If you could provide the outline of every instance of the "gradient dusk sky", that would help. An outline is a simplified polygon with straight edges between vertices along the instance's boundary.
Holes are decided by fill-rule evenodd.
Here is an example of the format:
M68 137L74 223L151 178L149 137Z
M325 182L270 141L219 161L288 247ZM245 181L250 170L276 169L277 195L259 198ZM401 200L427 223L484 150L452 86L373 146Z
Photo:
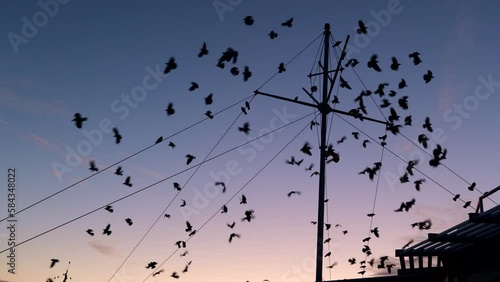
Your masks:
M325 23L331 24L330 65L335 65L341 49L332 45L350 35L347 56L359 60L358 66L345 68L342 75L353 89L334 87L333 92L341 102L335 108L347 111L358 106L354 100L365 87L375 92L379 84L387 81L386 97L402 118L412 114L413 126L404 126L399 135L388 134L386 150L376 143L385 132L385 125L330 114L327 139L340 155L340 162L327 164L325 221L333 226L323 236L332 239L324 247L324 280L361 277L359 264L350 265L348 259L365 260L362 239L370 235L370 229L378 227L381 236L368 242L376 260L385 255L398 266L394 251L413 239L415 243L427 238L429 232L438 233L468 218L481 194L498 186L497 164L499 140L500 71L498 1L410 0L342 1L252 1L248 0L168 1L122 1L44 0L1 2L0 127L0 189L1 248L0 281L60 281L67 268L72 282L91 281L105 282L172 281L171 273L178 272L180 281L232 282L237 281L315 281L316 226L309 222L317 220L318 177L310 174L319 168L319 128L308 128L316 113L312 108L253 94L257 90L311 103L302 88L321 87L321 76L308 78L308 74L318 72ZM16 215L16 274L8 273L8 187L7 171L14 167L16 172L16 210L38 203ZM383 99L375 94L364 100L369 117L382 120L389 115L389 108L378 109ZM218 59L229 46L239 52L237 64L227 62L224 70L216 66ZM437 169L428 164L436 143L447 149L447 157ZM420 160L409 183L399 182L409 160ZM373 181L359 172L381 160L383 165ZM247 65L252 73L248 81L228 70L235 65L242 72ZM162 71L170 57L175 57L178 67L165 76ZM71 120L77 112L89 118L79 130ZM414 198L417 202L408 212L394 212L401 204ZM431 219L431 230L414 229L409 224ZM388 274L387 270L367 267L364 277ZM366 67L373 54L377 54L381 72ZM430 138L428 150L416 145L420 133ZM487 210L500 201L500 195L494 195L484 203ZM422 63L415 66L407 54L419 51ZM123 138L120 144L115 143L110 128L117 127ZM312 157L299 152L305 141L312 145ZM400 109L397 99L408 95L409 110ZM359 19L368 26L368 35L356 33ZM89 163L92 159L101 171L90 178ZM393 55L402 64L397 72L389 69ZM252 222L242 222L246 210L256 211ZM284 163L292 157L305 160L299 167ZM185 230L187 219L197 231L191 238ZM209 54L200 58L196 56L205 41ZM435 79L426 84L422 77L430 69ZM421 127L429 116L434 134ZM251 129L248 136L238 130L247 121ZM186 249L178 249L174 242L188 239ZM228 190L223 194L215 181L225 181ZM420 191L416 190L412 181L425 178ZM165 109L172 102L176 113L168 117ZM251 102L247 115L240 113L245 101ZM118 165L124 169L123 177L112 174ZM404 77L409 87L399 90L398 82ZM213 92L213 104L205 105L204 98ZM111 224L112 235L101 235L107 224ZM246 15L255 18L252 26L244 24ZM100 208L113 202L113 214ZM190 82L197 82L200 88L189 92ZM206 110L217 113L212 120L205 117ZM159 263L154 270L145 268L152 261ZM280 63L286 64L286 72L277 73ZM130 175L133 187L121 184ZM186 166L186 154L197 157ZM152 147L159 136L169 139ZM228 243L231 232L242 235ZM291 28L280 24L293 17ZM180 192L173 188L174 181L184 187ZM472 182L478 183L474 192L467 189ZM279 35L272 41L268 35L273 30ZM301 195L286 196L292 190L301 191ZM398 92L393 98L387 96L390 89ZM249 203L239 204L243 193ZM87 235L86 229L94 229L95 236ZM131 218L134 223L129 227L124 219ZM190 260L189 272L181 273ZM52 258L60 261L50 269ZM465 201L471 201L470 208L463 208ZM152 278L152 271L165 270ZM359 131L359 141L350 134ZM234 230L225 225L235 221ZM225 203L229 212L220 213ZM304 170L314 162L312 171ZM367 214L374 212L373 222ZM345 135L346 141L336 144Z

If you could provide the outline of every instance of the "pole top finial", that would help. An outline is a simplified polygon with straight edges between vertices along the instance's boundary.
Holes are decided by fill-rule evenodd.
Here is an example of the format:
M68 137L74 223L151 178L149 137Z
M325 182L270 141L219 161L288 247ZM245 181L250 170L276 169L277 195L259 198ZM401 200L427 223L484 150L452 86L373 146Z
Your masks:
M324 28L327 32L328 31L330 30L330 24L329 23L325 23Z

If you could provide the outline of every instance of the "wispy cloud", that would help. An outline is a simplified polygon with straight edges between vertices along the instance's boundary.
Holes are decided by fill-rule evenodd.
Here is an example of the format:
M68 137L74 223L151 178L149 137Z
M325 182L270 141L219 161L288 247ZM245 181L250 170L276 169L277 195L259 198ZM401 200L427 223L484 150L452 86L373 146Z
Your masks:
M107 256L112 256L116 253L115 248L106 244L103 244L99 242L95 241L90 241L89 244L91 247L100 253Z
M0 88L0 107L11 109L18 111L22 113L40 114L47 115L67 115L68 111L64 107L63 103L60 101L52 101L46 100L42 98L21 96L12 92L12 91L6 88Z

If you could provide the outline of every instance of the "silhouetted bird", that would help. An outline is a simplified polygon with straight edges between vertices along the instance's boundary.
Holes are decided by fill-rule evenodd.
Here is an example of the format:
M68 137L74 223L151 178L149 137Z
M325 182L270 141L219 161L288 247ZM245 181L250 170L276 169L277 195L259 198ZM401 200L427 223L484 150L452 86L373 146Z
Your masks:
M425 122L422 126L423 128L428 130L429 132L433 132L432 124L430 123L430 119L431 118L427 117L425 118Z
M117 127L113 128L113 131L115 139L115 143L118 144L119 144L122 138L122 137L119 133L117 128L115 128Z
M390 65L391 70L397 71L398 70L400 65L401 65L394 56L393 58L392 56L392 62L391 67Z
M229 243L231 243L233 238L234 238L237 237L235 238L240 238L240 235L235 233L231 233L229 239Z
M177 68L177 63L175 62L175 58L173 57L172 56L166 64L166 66L164 70L164 74L168 74L171 70L173 70Z
M222 193L225 193L226 191L226 186L224 182L222 182L218 181L220 182L215 182L215 185L218 186L222 186Z
M301 192L299 191L291 191L287 193L288 198L289 197L294 194L301 195Z
M404 123L407 127L408 126L412 126L412 116L410 115L406 117L405 116Z
M162 270L159 270L153 273L152 276L155 277L155 276L160 274L164 272L164 269L160 269Z
M243 20L245 24L246 25L250 26L253 25L254 21L253 17L251 16L246 16Z
M246 198L244 194L243 193L240 199L240 204L247 204L247 202Z
M246 67L245 65L243 75L245 83L247 80L248 82L248 80L252 75L252 73L247 65Z
M355 67L358 63L359 65L359 61L357 59L353 58L351 59L349 59L345 65L345 67L349 67L350 66Z
M392 104L388 101L390 100L384 99L382 99L382 104L380 104L381 109L382 108L386 108L390 106Z
M247 136L248 135L250 130L249 125L249 123L247 122L245 122L242 127L238 127L238 129L240 132L244 132Z
M466 208L470 206L471 202L472 201L468 201L464 204L463 208Z
M249 222L251 221L251 219L255 218L254 213L253 215L254 211L252 210L248 210L246 211L245 212L245 216L242 220L242 221L246 221L245 220Z
M123 171L121 167L122 166L118 166L114 174L121 176L123 175Z
M194 82L191 82L191 85L188 90L191 91L193 91L199 88L199 87L198 83Z
M182 207L186 206L186 201L182 199L181 198L181 203L180 207Z
M105 210L106 210L111 213L113 213L113 207L111 205L107 205L105 208Z
M234 76L240 75L238 74L240 73L238 68L237 67L233 67L230 69L230 73Z
M189 165L196 157L193 156L189 154L188 154L185 156L187 160L186 161L186 165Z
M173 109L173 104L171 103L169 103L166 110L165 111L167 112L167 116L173 115L175 112L174 107Z
M372 217L375 216L375 213L371 213L367 214L368 217Z
M87 233L91 236L94 236L94 233L92 229L87 229L86 232Z
M343 42L341 41L335 41L335 42L332 46L332 48L334 48L338 46Z
M402 247L402 249L404 249L410 246L414 241L412 238L411 240Z
M174 244L178 246L178 248L186 248L186 242L184 241L178 241Z
M425 83L428 83L434 78L432 73L429 69L426 74L423 75L423 80L424 78Z
M245 101L245 105L246 109L250 110L250 103L247 101Z
M174 182L173 185L175 190L176 188L177 191L181 191L182 188L181 187L179 183L178 182Z
M348 259L348 262L352 265L354 265L356 263L356 259L355 258L352 258Z
M279 67L278 68L278 72L281 73L286 71L286 69L284 63L280 63Z
M414 181L415 187L417 191L420 191L422 183L425 182L425 179L421 179Z
M373 233L378 239L379 237L379 232L378 227L375 227L372 231L371 229L371 233Z
M128 225L130 226L134 223L133 222L130 218L126 218L125 220Z
M426 149L428 148L428 144L427 141L429 141L428 137L424 134L420 134L418 137L418 142Z
M163 141L163 137L161 135L155 142L155 144L158 144L162 142Z
M186 221L186 227L185 232L191 232L193 230L192 227L192 226L189 221Z
M174 279L178 279L179 278L179 274L178 276L177 272L173 272L171 275L171 277L176 278Z
M168 145L168 146L172 148L172 149L176 147L176 145L172 142L170 141Z
M337 144L340 144L344 142L347 138L348 137L344 136L339 140L338 139Z
M277 38L278 34L276 32L272 31L268 34L271 39L273 39Z
M419 56L421 54L418 52L414 52L410 54L409 53L409 57L413 59L414 66L415 65L417 65L421 63L422 61Z
M208 105L212 104L213 102L213 94L211 93L206 97L205 98L205 104Z
M283 26L291 28L292 26L293 21L293 17L291 18L286 21L280 24Z
M345 88L351 90L352 90L351 86L347 83L349 82L345 80L341 77L340 78L340 85L338 85L342 88Z
M188 272L189 264L190 266L191 262L192 261L188 262L182 272L184 273Z
M378 72L381 72L381 69L378 64L377 56L375 53L371 58L369 62L367 64L368 68L371 68Z
M241 110L243 114L247 115L247 112L245 107L241 107Z
M77 128L81 129L84 121L87 121L87 117L82 117L80 113L75 113L74 115L74 119L71 121L74 121Z
M473 182L468 188L468 190L473 191L474 190L476 186L476 182Z
M212 114L212 112L208 110L205 114L208 118L213 119L214 117Z
M107 236L111 235L112 231L110 229L110 224L108 224L104 230L103 228L103 235L109 235Z
M457 201L458 198L460 198L460 194L456 194L453 198L453 201Z
M99 170L96 166L94 161L90 161L89 164L90 165L89 170L95 172L97 172Z
M157 264L157 262L153 262L155 261L148 263L148 266L147 264L146 269L155 269Z
M208 55L208 51L206 43L204 42L201 49L200 50L198 54L198 57L203 57L204 55Z
M51 268L53 268L58 261L59 263L59 260L57 259L51 259L50 269Z
M170 218L170 214L165 214L164 217L166 218Z
M366 148L368 142L369 143L371 142L369 140L364 140L362 144L363 147Z
M227 224L228 227L232 229L234 228L235 224L234 220L232 224Z
M398 100L398 102L399 106L404 110L408 110L408 96L404 96L402 97Z
M131 187L133 186L131 182L130 183L131 177L129 176L128 175L123 184L126 186Z
M407 87L407 84L405 79L401 79L401 80L398 85L399 90L400 89L404 89L403 88Z
M359 19L358 24L357 33L360 34L367 34L367 28L364 23L360 20Z
M308 142L305 142L305 143L301 149L299 150L302 152L307 155L312 156L312 152L311 151L312 147L310 146Z

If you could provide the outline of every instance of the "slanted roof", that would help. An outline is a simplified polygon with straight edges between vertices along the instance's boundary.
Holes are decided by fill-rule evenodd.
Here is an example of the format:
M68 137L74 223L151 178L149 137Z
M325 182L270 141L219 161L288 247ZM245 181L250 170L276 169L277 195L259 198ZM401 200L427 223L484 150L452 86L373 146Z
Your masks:
M404 250L396 250L396 257L411 256L435 256L459 252L478 243L500 238L500 205L482 213L469 213L469 220L463 222L438 234L432 233L428 234L428 239Z

